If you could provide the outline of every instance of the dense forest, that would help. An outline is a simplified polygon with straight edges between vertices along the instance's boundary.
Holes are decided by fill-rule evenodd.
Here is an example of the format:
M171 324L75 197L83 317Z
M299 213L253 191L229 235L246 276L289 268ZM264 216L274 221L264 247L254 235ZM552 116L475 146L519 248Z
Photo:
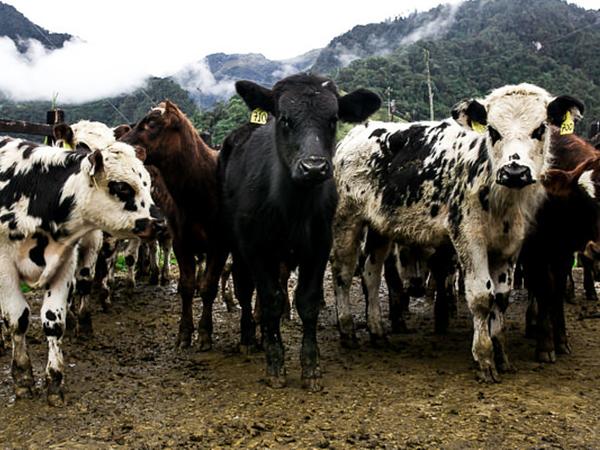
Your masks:
M584 135L590 121L600 117L600 60L596 51L600 46L600 11L587 10L560 0L468 0L456 5L441 5L427 12L391 19L381 23L358 26L334 39L317 55L313 52L298 58L303 62L315 60L312 70L331 75L342 90L349 91L361 86L373 89L386 101L393 100L396 120L420 120L429 118L429 107L425 56L428 52L436 119L447 117L451 106L464 97L484 96L490 90L508 83L528 82L537 84L556 94L570 94L584 100L586 107L585 118L577 130ZM197 93L185 91L173 78L162 79L152 78L143 89L113 98L79 105L64 105L69 122L85 118L103 121L111 125L136 120L160 99L169 98L181 106L198 128L213 134L213 143L218 145L232 128L247 120L248 113L239 97L219 100L211 109L200 109ZM259 55L234 55L216 54L206 60L215 78L242 76L264 83L272 78L276 65ZM0 95L0 117L41 121L50 102L13 103ZM383 109L379 117L387 118Z

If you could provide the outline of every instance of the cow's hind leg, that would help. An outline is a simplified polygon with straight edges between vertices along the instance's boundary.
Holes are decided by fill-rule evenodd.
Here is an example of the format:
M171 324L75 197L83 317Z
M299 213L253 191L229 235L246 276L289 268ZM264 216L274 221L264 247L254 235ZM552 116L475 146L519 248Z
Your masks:
M504 320L505 312L509 304L509 296L512 283L512 265L505 261L500 262L493 262L492 265L491 275L495 289L495 295L489 319L490 334L494 348L494 356L497 369L501 372L514 372L514 369L508 358L506 348L506 340L504 326Z
M19 277L9 257L3 261L3 269L0 275L0 307L6 328L11 337L12 345L12 361L11 370L16 398L32 398L34 381L31 363L27 348L26 337L30 319L30 309L20 290Z
M202 312L198 328L199 342L199 349L206 352L212 348L212 338L213 326L212 313L214 301L217 295L218 291L220 276L227 258L227 253L222 251L215 250L207 255L206 272L201 281L200 290L203 306Z
M129 290L133 290L136 285L136 266L139 254L141 243L141 239L129 239L125 252L125 262L128 270L126 285Z
M363 271L361 275L366 289L366 307L367 325L370 335L371 343L376 346L387 343L387 339L384 331L381 313L381 305L379 299L379 290L381 283L382 268L391 247L391 241L372 230L369 230L366 243L365 255L366 257Z
M586 256L581 253L579 259L583 269L583 282L586 299L592 301L598 301L598 296L595 287L593 269L593 261Z
M442 246L435 251L428 261L432 276L435 280L436 290L434 306L434 332L437 334L446 334L449 324L449 319L451 307L451 303L455 301L454 296L452 283L453 279L453 272L455 269L453 259L453 249L448 246Z
M46 291L40 314L43 330L48 342L48 360L46 368L47 396L48 403L52 406L62 406L64 402L64 359L61 346L65 328L67 309L67 299L72 275L74 268L74 256L66 261L54 278Z
M243 354L249 354L256 345L256 325L252 309L252 297L254 290L254 283L249 269L239 256L235 256L233 262L231 269L233 280L235 293L241 307L241 333L240 352Z
M408 331L405 320L404 314L408 309L410 298L407 291L404 288L402 280L400 276L399 265L400 263L397 248L386 259L384 265L384 276L388 288L389 304L389 311L388 315L390 320L392 333L405 333Z
M332 271L339 329L342 347L357 348L358 344L352 314L350 308L350 290L359 254L361 235L363 231L363 224L357 220L357 216L352 210L345 213L339 208L334 221L333 230Z
M84 236L80 242L80 246L79 261L75 278L76 280L75 291L79 299L79 306L77 316L77 332L79 336L87 336L91 335L93 331L92 324L92 310L90 302L91 293L98 257L102 244L102 231L93 231Z
M142 245L147 248L148 258L148 273L149 277L148 281L150 285L159 285L159 272L160 274L159 263L158 241L159 240L155 239Z
M163 259L163 263L161 268L160 283L163 286L169 284L171 276L170 272L171 262L170 263L171 256L172 244L172 240L170 237L164 239L160 242L160 246L162 250Z

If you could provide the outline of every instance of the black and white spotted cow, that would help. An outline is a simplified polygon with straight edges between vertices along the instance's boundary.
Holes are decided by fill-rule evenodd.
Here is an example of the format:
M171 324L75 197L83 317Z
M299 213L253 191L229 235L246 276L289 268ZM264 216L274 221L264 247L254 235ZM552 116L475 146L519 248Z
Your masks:
M80 239L91 231L99 228L121 237L151 237L165 225L151 198L149 176L142 163L143 151L123 143L115 143L101 150L64 150L16 139L5 137L0 139L0 309L6 327L12 339L12 374L17 398L30 396L34 382L31 364L26 345L26 335L31 315L29 307L20 290L20 280L45 291L40 316L49 347L46 371L48 402L54 406L64 402L63 389L64 361L61 346L67 311L67 298L72 282L76 265L76 246Z
M473 316L474 330L472 353L479 366L479 375L484 382L498 381L497 369L509 371L510 365L504 349L503 318L511 282L512 266L530 222L544 196L544 189L538 180L546 165L550 141L548 124L561 124L568 111L572 118L579 118L584 107L579 101L567 96L554 98L544 90L529 83L496 88L483 100L465 100L453 108L452 118L440 122L394 123L371 122L354 128L338 146L334 162L339 204L334 222L333 269L339 324L343 342L355 340L353 320L348 307L350 286L357 258L359 235L365 223L380 235L379 244L371 247L364 269L368 293L368 329L373 336L384 338L378 295L382 266L393 239L405 245L439 248L453 245L463 271L467 302Z

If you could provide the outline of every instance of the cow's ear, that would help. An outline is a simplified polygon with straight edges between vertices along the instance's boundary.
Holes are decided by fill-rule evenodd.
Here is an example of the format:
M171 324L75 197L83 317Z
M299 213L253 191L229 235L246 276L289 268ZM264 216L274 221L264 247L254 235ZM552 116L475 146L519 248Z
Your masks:
M474 99L467 99L469 100L464 100L454 105L451 111L452 117L459 124L464 127L474 131L481 132L486 124L487 126L487 112L485 108L481 103Z
M548 104L547 111L548 121L555 126L562 126L564 121L568 119L567 114L568 112L574 123L583 117L584 109L584 104L577 99L566 95L557 97Z
M74 134L72 128L68 124L64 123L60 123L53 126L53 136L56 141L62 140L66 144L72 148L76 147L75 146L74 141Z
M250 110L254 110L258 108L275 115L275 104L272 90L263 87L253 82L244 80L242 81L237 81L235 84L236 91L244 101Z
M127 133L132 130L132 126L128 124L123 124L118 126L113 129L113 133L116 140L118 140Z
M138 145L134 146L136 157L142 161L143 162L146 160L147 154L145 147L137 146Z
M381 100L379 96L371 91L361 88L339 98L338 103L338 116L342 121L352 123L357 123L365 121L368 117L379 109L381 105Z
M88 156L88 160L90 161L91 165L90 169L89 174L92 177L102 172L104 168L103 156L100 150L96 150Z

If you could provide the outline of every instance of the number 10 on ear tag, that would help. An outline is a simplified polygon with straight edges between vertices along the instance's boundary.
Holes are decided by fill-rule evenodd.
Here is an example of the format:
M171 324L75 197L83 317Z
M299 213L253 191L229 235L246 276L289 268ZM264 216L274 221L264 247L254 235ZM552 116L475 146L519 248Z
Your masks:
M250 123L258 124L263 125L267 123L268 117L268 113L260 108L257 108L252 111L250 119Z
M571 134L574 132L574 122L571 116L570 110L565 113L564 119L561 125L560 130L560 135L564 135Z

